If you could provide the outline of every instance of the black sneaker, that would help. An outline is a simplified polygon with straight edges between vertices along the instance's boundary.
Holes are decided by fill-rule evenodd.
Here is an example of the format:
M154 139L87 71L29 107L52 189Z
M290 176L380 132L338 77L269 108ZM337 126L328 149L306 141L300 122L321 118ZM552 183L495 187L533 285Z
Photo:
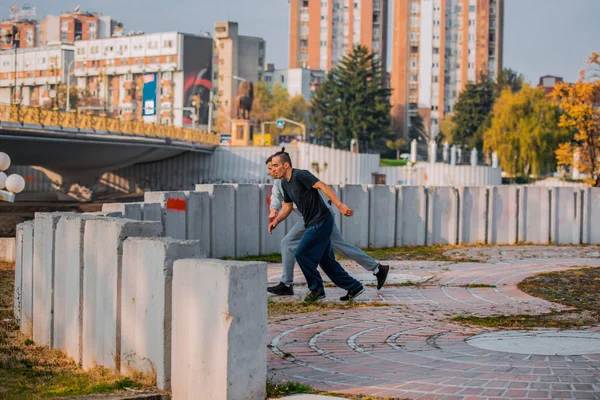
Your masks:
M294 295L293 286L294 285L288 286L283 283L281 281L279 284L275 286L269 287L267 289L268 292L277 295L286 296L290 296Z
M385 283L389 272L389 267L390 266L386 265L379 264L379 268L378 272L374 275L377 277L377 290L381 289Z
M317 302L325 298L326 297L325 290L321 289L317 291L309 291L308 295L305 298L303 302L306 303L312 303Z
M344 296L340 297L340 300L343 301L350 301L357 297L365 291L364 287L362 285L357 289L353 290L349 290L347 294Z

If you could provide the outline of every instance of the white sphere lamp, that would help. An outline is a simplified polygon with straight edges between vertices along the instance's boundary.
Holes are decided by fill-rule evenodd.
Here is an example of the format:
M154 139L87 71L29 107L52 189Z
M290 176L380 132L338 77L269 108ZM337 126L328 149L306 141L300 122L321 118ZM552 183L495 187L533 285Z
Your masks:
M6 183L5 181L6 189L9 191L16 194L22 192L25 187L25 182L24 178L17 174L12 174L6 178Z
M0 171L4 171L8 169L10 167L11 161L10 157L6 153L2 152L0 152Z

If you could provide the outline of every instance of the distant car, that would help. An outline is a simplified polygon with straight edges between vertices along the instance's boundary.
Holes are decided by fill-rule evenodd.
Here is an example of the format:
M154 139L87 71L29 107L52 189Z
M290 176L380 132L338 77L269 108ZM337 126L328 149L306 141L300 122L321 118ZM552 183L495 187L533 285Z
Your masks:
M232 134L221 134L220 137L220 145L226 146L231 145Z

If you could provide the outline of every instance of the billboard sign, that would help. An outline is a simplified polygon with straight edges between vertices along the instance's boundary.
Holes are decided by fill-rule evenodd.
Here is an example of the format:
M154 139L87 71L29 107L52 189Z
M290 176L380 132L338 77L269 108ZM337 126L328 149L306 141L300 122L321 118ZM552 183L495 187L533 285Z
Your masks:
M156 115L156 105L157 77L157 73L148 73L143 75L143 84L142 95L143 107L142 116L152 116Z

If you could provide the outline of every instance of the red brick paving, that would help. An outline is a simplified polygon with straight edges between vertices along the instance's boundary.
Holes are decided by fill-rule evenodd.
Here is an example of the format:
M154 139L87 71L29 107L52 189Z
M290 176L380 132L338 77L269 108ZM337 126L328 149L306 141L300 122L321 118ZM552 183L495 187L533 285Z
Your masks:
M541 272L560 270L579 265L600 266L600 260L595 253L591 257L586 247L547 248L536 246L532 250L536 259L510 259L511 253L519 252L519 248L500 248L494 262L457 264L422 262L412 271L408 262L393 262L391 274L435 275L434 283L421 287L385 287L379 292L370 286L358 300L365 302L384 302L393 306L321 312L271 318L268 331L269 348L268 353L269 374L276 379L306 383L320 390L342 393L416 399L531 399L535 398L600 399L600 355L558 356L515 354L474 348L464 340L476 334L495 330L488 328L465 327L452 322L451 317L459 314L538 313L567 309L563 306L532 297L518 290L516 284L528 276ZM327 287L328 301L336 301L344 292L337 288ZM276 279L281 269L270 265L269 276ZM359 274L365 271L347 262L349 272ZM474 283L492 285L496 287L468 288L464 285ZM589 327L588 331L600 332L600 327ZM289 298L276 298L275 301L289 301ZM560 257L560 249L570 254Z

